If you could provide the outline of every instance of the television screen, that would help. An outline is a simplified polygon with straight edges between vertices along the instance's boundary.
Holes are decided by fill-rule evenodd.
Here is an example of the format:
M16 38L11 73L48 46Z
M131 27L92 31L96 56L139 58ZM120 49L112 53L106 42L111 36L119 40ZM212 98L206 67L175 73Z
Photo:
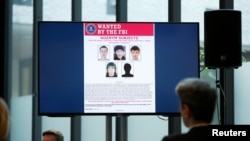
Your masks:
M161 115L172 116L179 115L179 111L178 98L175 92L175 85L182 79L188 77L199 77L199 23L186 23L182 22L178 23L160 22L63 22L41 21L38 24L38 107L39 115L56 116L89 115L114 115L118 114L135 115Z

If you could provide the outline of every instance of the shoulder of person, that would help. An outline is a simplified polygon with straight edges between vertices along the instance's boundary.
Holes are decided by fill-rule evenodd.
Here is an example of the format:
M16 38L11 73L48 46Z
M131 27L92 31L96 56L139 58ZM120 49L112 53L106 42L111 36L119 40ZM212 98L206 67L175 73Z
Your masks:
M172 135L164 136L161 141L188 141L189 139L187 136L187 134L174 134L176 135Z

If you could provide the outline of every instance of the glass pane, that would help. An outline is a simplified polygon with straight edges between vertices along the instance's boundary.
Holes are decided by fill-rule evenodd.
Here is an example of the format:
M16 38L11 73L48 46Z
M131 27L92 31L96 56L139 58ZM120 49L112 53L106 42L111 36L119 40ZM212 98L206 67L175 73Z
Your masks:
M17 140L24 141L32 141L32 95L27 95L29 96L16 97L11 99L11 106L10 104L11 110L10 108L11 113L10 130L10 141L19 141Z
M168 117L158 116L129 116L128 119L128 140L131 141L154 141L152 140L160 141L164 136L168 134Z
M82 20L85 21L116 21L116 14L115 10L116 0L82 0Z
M235 10L239 10L241 11L242 25L242 45L243 55L242 53L243 57L243 63L248 62L250 62L250 39L249 41L250 35L250 28L249 24L250 20L250 9L245 7L246 4L250 4L250 2L247 0L242 0L240 1L235 1L235 7L234 5Z
M43 0L43 20L46 21L71 21L71 0Z
M249 99L250 99L249 93L250 89L249 85L250 81L250 72L249 74L250 66L250 39L249 41L250 35L250 24L249 26L250 18L250 9L245 6L250 4L250 0L244 0L238 1L234 0L234 6L235 10L239 10L241 11L242 23L242 41L243 59L242 66L237 69L235 69L234 74L234 88L235 100L234 98L235 104L235 124L250 124L250 119L245 117L250 117L250 111L246 109L245 111L246 107L250 107Z
M81 140L84 141L105 141L106 135L104 134L108 131L106 131L105 116L82 116L81 122L82 132Z
M9 61L10 75L10 84L9 88L11 95L11 106L10 112L11 116L10 139L12 141L18 140L22 140L31 141L32 130L32 69L33 45L32 41L33 41L33 0L27 0L25 1L13 1L12 10L12 37L9 37L12 39L9 51L9 56L11 57ZM26 131L24 129L19 127L26 127Z
M249 97L250 87L249 88L250 80L250 70L250 62L246 62L244 63L243 63L241 67L240 67L234 71L234 95L235 93L234 102L235 107L234 111L235 119L235 124L250 124L250 119L245 117L250 117L250 111L245 109L248 107L250 107L250 101L249 103L250 95Z
M204 39L204 12L208 10L219 9L219 1L204 0L200 1L194 0L182 0L181 3L181 21L184 22L199 22L200 26L200 39L203 43Z
M31 0L28 0L30 1L15 3L14 1L13 8L13 18L12 29L13 33L12 42L12 49L10 49L10 56L12 57L10 61L11 67L11 75L12 77L10 89L13 97L24 95L32 94L32 56L33 50L32 46L33 24L33 6Z
M147 22L145 21L152 22L164 22L168 21L168 1L166 0L147 0L149 1L141 0L128 0L128 21L142 21Z

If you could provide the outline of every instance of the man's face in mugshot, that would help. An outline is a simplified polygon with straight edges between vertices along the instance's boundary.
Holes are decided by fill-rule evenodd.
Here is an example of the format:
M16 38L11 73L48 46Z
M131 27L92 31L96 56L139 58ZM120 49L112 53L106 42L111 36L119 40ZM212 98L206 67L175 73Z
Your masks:
M104 47L100 48L100 55L101 59L107 59L108 49L109 48L105 48Z
M131 50L131 55L133 60L138 60L139 59L140 51L138 50Z
M122 58L124 55L124 51L122 49L118 49L117 51L116 49L116 54L119 59L123 59Z

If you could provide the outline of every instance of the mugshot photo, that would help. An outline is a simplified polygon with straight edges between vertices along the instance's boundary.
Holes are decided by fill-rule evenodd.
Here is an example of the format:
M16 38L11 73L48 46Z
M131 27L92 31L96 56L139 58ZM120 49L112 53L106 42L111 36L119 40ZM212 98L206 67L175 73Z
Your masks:
M137 61L141 59L141 51L140 46L136 45L132 45L130 48L130 59L134 61Z
M114 46L114 60L126 60L126 47L122 45L118 45Z
M104 76L109 77L117 77L117 64L113 62L108 62L106 66L106 75Z
M132 63L125 62L127 63L123 63L122 68L122 77L134 77L133 71L133 67Z
M98 46L97 51L98 49L97 53L98 51L98 60L109 60L109 46L107 45L100 45L102 46Z

